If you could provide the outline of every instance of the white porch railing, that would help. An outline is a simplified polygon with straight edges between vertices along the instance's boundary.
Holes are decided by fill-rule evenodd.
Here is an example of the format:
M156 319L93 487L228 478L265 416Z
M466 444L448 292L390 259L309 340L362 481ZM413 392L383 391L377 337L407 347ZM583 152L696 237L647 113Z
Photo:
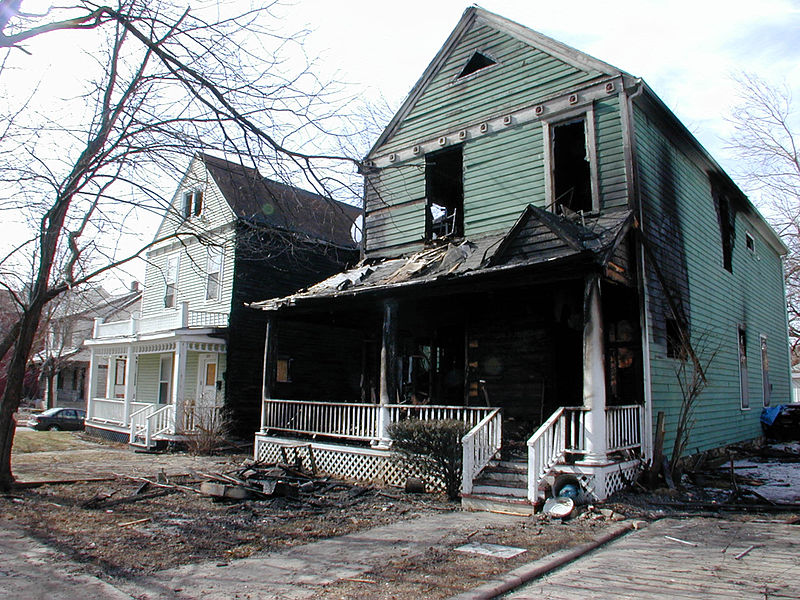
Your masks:
M423 420L435 420L452 419L463 421L468 427L473 428L495 409L484 407L466 407L431 405L388 405L324 402L271 399L264 401L262 411L262 431L268 430L307 435L314 435L372 442L381 440L380 421L380 414L382 410L389 416L386 424L411 418Z
M95 325L94 338L108 338L156 332L189 327L224 327L228 325L228 313L189 310L187 303L181 303L178 307L171 309L165 309L158 314L123 321L103 322L98 319Z
M463 462L462 467L462 494L468 494L472 492L474 478L485 468L501 448L502 438L502 414L500 409L496 408L489 413L468 432L462 439Z
M183 409L183 422L182 433L192 433L200 431L212 431L222 424L222 406L207 407L185 406Z
M90 404L90 412L87 416L87 419L105 423L115 424L123 426L127 425L124 418L125 412L125 401L120 399L100 398L93 398ZM133 412L150 405L147 403L132 401L130 410Z
M586 415L589 409L582 407L562 407L555 412L534 434L528 441L528 497L530 501L536 501L540 495L540 483L552 468L568 454L586 454ZM643 407L638 405L606 407L606 438L607 452L616 452L641 448L642 438Z
M628 405L626 406L613 406L607 407L606 416L607 441L608 451L613 452L640 448L642 443L642 425L644 417L644 407L640 405Z
M175 415L174 406L170 405L150 404L131 414L130 429L130 439L131 443L139 442L148 447L152 446L153 437L165 433L174 433L175 429Z

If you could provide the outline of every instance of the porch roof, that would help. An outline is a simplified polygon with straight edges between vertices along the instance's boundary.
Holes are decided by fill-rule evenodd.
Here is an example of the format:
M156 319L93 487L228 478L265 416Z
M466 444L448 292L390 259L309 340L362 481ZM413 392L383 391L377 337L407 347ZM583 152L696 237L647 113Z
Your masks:
M529 267L566 265L577 258L586 260L588 264L604 267L632 222L632 212L626 208L589 216L574 215L570 217L559 216L540 208L528 205L510 229L465 239L450 240L407 256L385 259L376 262L366 259L357 266L289 296L251 303L250 307L270 311L309 300L350 296L408 286L429 284L435 281L450 280Z

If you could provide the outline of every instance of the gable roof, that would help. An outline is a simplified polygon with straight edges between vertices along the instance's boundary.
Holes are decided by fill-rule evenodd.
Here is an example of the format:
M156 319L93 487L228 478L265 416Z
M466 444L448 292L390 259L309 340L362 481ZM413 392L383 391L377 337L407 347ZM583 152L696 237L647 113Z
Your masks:
M476 276L529 267L563 269L568 262L578 268L588 268L605 265L632 222L632 212L628 210L617 210L586 218L581 223L529 205L509 231L482 235L425 249L409 256L384 260L376 263L366 262L289 296L249 304L254 308L273 310L302 303L306 301L362 294Z
M476 6L472 6L466 9L457 25L409 93L403 103L366 156L372 156L374 152L387 142L410 112L459 42L476 22L484 23L529 45L537 48L579 69L596 71L611 76L629 75L620 69L547 36L506 18Z
M203 162L226 201L237 218L252 223L271 226L293 233L302 234L343 247L355 248L356 244L351 235L351 229L355 220L361 213L361 209L296 187L273 181L263 177L256 169L200 152L198 158Z

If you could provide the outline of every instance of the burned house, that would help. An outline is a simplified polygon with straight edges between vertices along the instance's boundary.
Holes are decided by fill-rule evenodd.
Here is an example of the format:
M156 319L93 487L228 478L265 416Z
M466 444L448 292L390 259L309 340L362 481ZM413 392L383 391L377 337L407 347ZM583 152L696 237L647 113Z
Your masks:
M572 473L599 499L618 489L653 452L655 415L664 412L667 455L679 428L687 381L696 375L703 383L684 448L693 452L759 436L760 406L789 399L789 365L780 240L709 154L641 79L483 9L470 7L364 160L365 191L362 260L357 266L292 295L252 304L268 314L262 423L256 438L256 458L274 458L289 445L325 470L357 478L398 481L403 477L387 458L387 424L402 418L463 419L470 431L464 438L464 501L475 506L501 498L518 505L541 498L554 473ZM517 483L492 476L498 454L512 461Z

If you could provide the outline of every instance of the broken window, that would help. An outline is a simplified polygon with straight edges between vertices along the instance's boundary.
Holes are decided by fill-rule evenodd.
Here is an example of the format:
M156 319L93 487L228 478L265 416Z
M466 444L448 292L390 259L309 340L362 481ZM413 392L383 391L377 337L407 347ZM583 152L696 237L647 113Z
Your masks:
M553 205L558 212L563 212L563 208L573 211L591 211L593 207L590 160L588 154L586 135L586 118L579 119L554 125L551 129L552 143Z
M475 51L458 76L458 80L487 67L494 65L497 62L479 51Z
M746 247L751 253L754 252L754 239L752 235L748 232L746 232L745 235L746 243Z
M723 261L723 266L725 270L732 273L732 260L735 237L735 214L729 198L722 190L718 184L712 181L712 193L717 214L720 230Z
M687 356L687 349L684 343L680 325L676 318L667 318L665 323L666 329L666 336L667 356L671 358L676 358L681 360L685 360Z
M449 148L425 155L426 193L425 241L429 242L438 238L449 237L459 237L464 235L463 202L462 146L454 146Z
M287 357L279 357L276 361L276 383L292 383L291 372L291 367L292 359Z
M746 330L744 326L740 325L737 330L739 365L740 389L741 409L749 409L749 382L747 366L747 355Z

